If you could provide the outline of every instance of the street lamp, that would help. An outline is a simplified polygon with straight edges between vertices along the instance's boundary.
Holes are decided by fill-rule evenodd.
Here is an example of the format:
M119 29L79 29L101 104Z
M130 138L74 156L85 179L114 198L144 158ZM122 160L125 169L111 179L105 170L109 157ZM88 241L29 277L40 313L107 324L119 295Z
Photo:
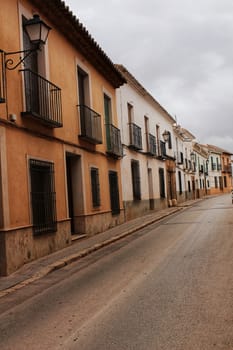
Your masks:
M47 24L40 19L39 15L35 14L32 19L26 20L23 26L29 37L31 43L35 45L35 47L31 49L12 52L5 52L4 54L5 56L19 54L23 53L25 57L20 57L19 61L15 64L14 63L13 59L9 58L10 59L5 60L5 67L9 70L13 70L19 66L31 53L36 51L40 49L42 45L46 43L50 29L51 29Z

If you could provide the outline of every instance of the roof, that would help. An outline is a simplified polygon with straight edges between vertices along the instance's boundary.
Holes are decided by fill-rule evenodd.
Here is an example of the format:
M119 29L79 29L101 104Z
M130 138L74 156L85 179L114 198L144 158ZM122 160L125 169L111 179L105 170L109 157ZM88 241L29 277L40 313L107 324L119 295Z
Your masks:
M233 155L232 153L221 148L214 145L210 145L208 144L206 145L208 149L210 152L219 153L224 153L229 155Z
M187 129L183 128L179 125L175 125L174 127L174 131L184 140L182 141L186 141L189 142L195 140L195 136L189 131Z
M111 83L114 88L117 88L126 82L125 80L116 68L111 60L93 38L84 26L66 5L64 1L58 0L40 1L42 0L30 0L33 5L38 9L39 14L43 14L51 23L58 30L67 38L70 42L105 78Z
M206 145L203 145L197 142L196 141L193 145L193 150L200 154L201 155L205 158L208 158L208 151Z
M167 112L165 108L161 106L157 100L146 90L130 72L121 64L115 64L115 66L123 76L127 82L128 83L135 89L144 97L148 98L148 100L154 104L158 108L163 111L164 114L169 118L172 123L176 123L176 120Z

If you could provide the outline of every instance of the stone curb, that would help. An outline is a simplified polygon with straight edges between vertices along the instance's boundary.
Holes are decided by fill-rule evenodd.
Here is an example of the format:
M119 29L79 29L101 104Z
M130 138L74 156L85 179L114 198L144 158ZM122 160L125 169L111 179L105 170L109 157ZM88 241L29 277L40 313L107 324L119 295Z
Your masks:
M0 298L1 298L26 286L44 277L52 272L81 259L82 258L90 254L123 238L141 229L162 219L185 208L183 207L176 207L175 209L167 213L161 215L155 218L126 231L121 234L114 236L100 243L97 243L91 247L85 249L75 254L70 255L66 258L57 261L41 269L31 277L19 283L0 292Z

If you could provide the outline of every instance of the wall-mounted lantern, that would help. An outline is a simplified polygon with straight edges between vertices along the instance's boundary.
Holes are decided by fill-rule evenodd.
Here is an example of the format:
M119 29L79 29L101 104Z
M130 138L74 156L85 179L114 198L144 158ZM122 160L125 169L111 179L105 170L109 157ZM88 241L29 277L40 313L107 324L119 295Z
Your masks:
M28 35L31 42L35 47L31 49L19 51L11 52L5 52L5 56L13 55L18 54L24 54L24 56L19 58L19 60L15 65L13 59L9 58L10 59L5 59L5 68L10 69L8 70L13 70L21 64L31 53L40 49L42 45L46 43L50 29L51 29L47 24L40 19L39 15L35 14L32 19L26 20L23 26Z

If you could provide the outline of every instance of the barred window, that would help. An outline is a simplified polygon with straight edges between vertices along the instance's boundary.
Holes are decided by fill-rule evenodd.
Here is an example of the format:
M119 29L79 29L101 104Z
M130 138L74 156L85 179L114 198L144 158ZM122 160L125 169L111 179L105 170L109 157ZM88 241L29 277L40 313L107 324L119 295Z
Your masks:
M92 201L93 207L97 207L100 206L100 192L99 175L99 170L96 168L92 167L91 170L91 181L92 197Z
M140 176L139 161L135 160L131 160L131 167L132 177L133 195L133 199L136 200L141 200L141 193Z
M29 164L30 173L31 189L31 203L32 207L33 227L34 234L37 235L44 233L48 233L57 231L56 204L56 197L54 179L54 163L48 162L38 160L30 159Z

